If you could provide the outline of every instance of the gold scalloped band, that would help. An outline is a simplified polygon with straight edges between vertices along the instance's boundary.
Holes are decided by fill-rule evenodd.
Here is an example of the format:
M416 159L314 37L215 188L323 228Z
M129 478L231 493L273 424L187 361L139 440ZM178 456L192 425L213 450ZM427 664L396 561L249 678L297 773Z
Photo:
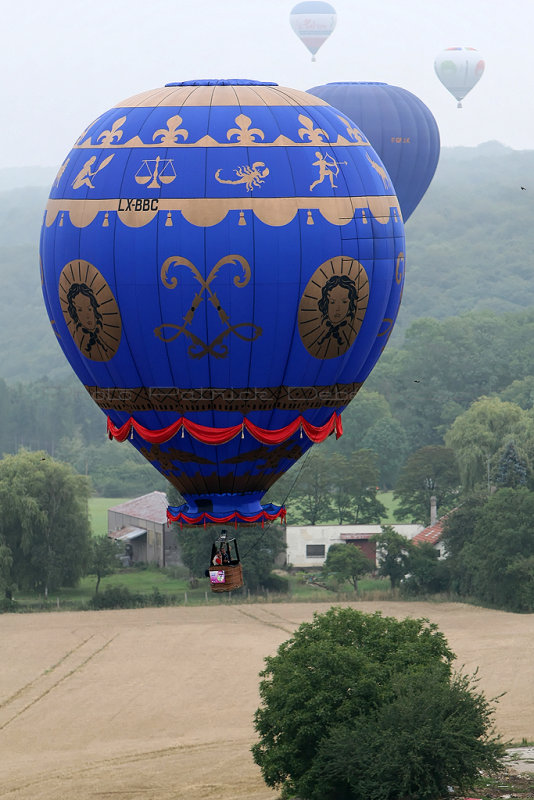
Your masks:
M161 212L166 214L166 224L172 224L172 212L180 212L190 224L200 227L208 227L219 224L231 210L240 212L239 224L246 224L245 211L252 211L259 220L268 226L284 226L291 222L300 209L308 213L307 224L313 224L313 214L318 212L332 225L345 225L352 221L357 210L361 210L363 221L367 222L366 211L379 223L388 224L392 215L395 220L403 220L399 204L396 195L319 198L308 197L252 198L166 198L129 200L117 198L96 200L50 199L46 207L45 225L49 228L60 214L60 224L63 224L62 214L67 212L74 227L83 228L91 224L99 213L116 213L122 223L129 227L138 228L147 225ZM103 224L110 224L107 216Z
M337 408L345 406L352 400L361 387L362 383L338 384L328 386L293 387L289 386L271 387L255 387L239 389L206 387L202 388L181 389L177 387L136 387L128 388L84 386L100 409L132 413L143 411L171 411L177 413L208 411L234 411L246 416L249 412L279 409L302 411L325 407Z

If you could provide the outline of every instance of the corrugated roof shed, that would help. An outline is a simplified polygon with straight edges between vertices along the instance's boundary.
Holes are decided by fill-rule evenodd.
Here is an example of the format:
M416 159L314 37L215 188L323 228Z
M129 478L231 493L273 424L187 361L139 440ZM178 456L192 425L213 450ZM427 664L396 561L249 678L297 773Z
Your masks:
M165 492L155 491L146 495L132 499L116 506L110 507L109 511L127 515L141 519L148 520L161 524L166 523L167 518L166 514L168 504Z
M109 532L108 537L113 539L129 541L142 535L147 534L147 530L136 527L126 526L117 530Z

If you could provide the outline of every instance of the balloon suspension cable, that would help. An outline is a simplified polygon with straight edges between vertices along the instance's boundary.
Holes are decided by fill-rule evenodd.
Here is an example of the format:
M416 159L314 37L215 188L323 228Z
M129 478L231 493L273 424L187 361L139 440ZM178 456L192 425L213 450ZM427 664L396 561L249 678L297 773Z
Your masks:
M299 471L298 472L282 503L284 507L293 490L312 451L311 447L300 461ZM264 528L260 537L255 541L254 546L251 546L241 557L242 560L251 552L264 537L275 520L269 520Z

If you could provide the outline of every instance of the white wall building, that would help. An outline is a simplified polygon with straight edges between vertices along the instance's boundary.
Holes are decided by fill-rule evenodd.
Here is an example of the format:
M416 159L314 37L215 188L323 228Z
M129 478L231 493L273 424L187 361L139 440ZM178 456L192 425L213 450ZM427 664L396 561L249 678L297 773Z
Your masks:
M296 568L313 568L322 566L329 548L332 544L343 543L350 543L359 546L368 557L376 562L376 546L370 540L373 535L381 533L382 527L378 525L326 525L324 526L286 526L286 564ZM398 533L410 540L424 529L422 525L395 524L390 526Z

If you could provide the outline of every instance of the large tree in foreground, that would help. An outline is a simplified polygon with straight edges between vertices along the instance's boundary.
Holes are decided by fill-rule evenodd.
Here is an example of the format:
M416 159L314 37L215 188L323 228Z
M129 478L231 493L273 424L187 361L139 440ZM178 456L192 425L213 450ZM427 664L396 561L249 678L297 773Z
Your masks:
M268 786L281 789L283 799L297 795L302 800L399 800L410 797L432 800L447 796L450 784L460 791L478 776L479 769L497 767L504 750L492 727L493 707L477 689L475 680L452 672L453 654L436 626L423 619L396 620L376 614L365 614L350 608L333 608L324 615L315 614L313 622L302 624L288 641L280 646L275 656L267 657L260 687L261 705L255 715L255 727L260 739L251 749Z
M62 586L74 586L84 573L89 558L91 529L88 512L89 482L67 465L59 463L42 452L21 451L17 455L7 456L0 460L0 543L9 550L11 560L9 581L22 589L48 592Z

